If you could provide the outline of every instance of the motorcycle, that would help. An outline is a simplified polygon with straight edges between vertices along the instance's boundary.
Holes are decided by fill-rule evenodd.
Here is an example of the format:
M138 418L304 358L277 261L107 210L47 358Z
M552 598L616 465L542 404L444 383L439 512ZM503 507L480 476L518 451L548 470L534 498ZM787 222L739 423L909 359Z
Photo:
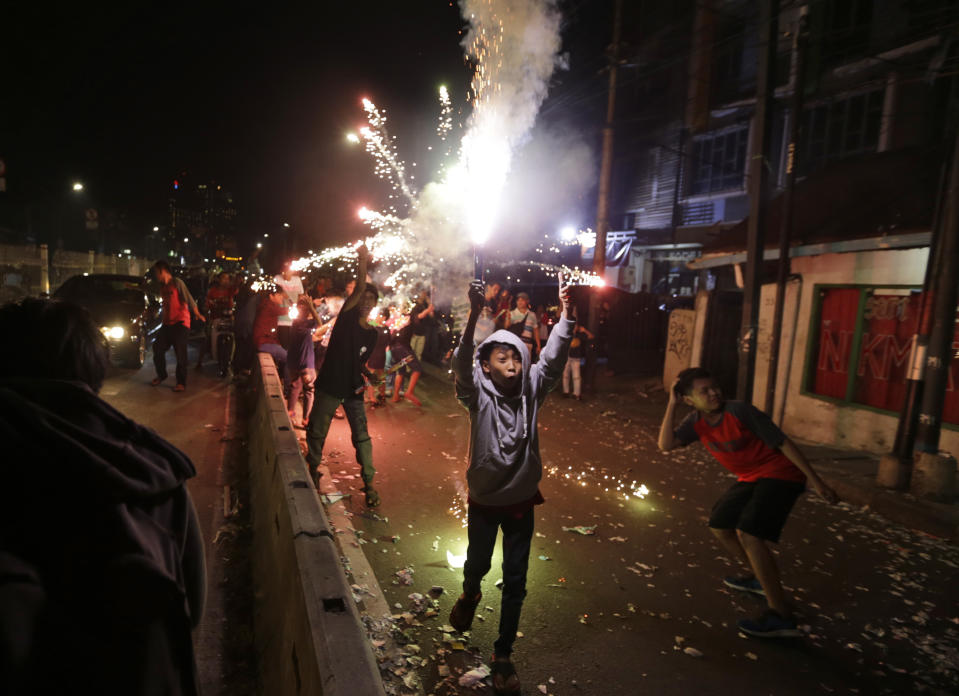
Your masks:
M211 349L213 357L218 367L218 376L222 379L231 375L236 348L236 338L234 322L234 311L232 307L227 310L219 311L212 319L210 338Z

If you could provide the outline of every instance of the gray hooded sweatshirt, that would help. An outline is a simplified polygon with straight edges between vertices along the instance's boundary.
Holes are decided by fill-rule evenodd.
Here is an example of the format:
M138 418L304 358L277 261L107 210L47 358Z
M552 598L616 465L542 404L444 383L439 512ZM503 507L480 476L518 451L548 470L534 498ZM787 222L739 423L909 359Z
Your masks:
M453 355L457 397L470 413L469 465L467 475L470 499L481 505L494 506L507 506L528 501L536 495L542 475L537 429L538 409L561 378L566 362L575 323L562 317L551 333L538 362L532 365L528 348L522 340L513 333L503 330L496 331L472 351L472 347L461 342ZM507 344L516 348L522 357L523 371L522 387L518 395L510 397L502 395L482 368L478 356L483 345L493 342Z

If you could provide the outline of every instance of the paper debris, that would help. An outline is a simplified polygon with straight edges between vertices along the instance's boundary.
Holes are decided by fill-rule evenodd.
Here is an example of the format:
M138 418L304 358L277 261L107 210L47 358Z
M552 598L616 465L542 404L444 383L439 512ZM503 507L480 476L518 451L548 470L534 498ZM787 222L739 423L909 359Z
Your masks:
M474 686L490 675L490 668L485 665L481 665L481 666L465 673L458 680L459 685L469 687Z
M596 525L589 526L584 526L562 527L563 531L571 532L582 535L586 536L591 535L595 535Z

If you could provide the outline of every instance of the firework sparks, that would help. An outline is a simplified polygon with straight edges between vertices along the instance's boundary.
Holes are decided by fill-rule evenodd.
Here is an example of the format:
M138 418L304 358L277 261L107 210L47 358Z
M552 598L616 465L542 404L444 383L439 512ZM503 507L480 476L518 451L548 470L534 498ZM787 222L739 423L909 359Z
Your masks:
M467 257L469 239L480 245L491 235L497 222L500 200L515 149L527 139L545 95L560 45L559 18L555 0L461 0L461 10L470 27L463 45L474 71L467 100L472 104L472 114L458 143L453 143L453 106L449 90L443 85L438 91L440 109L436 132L446 156L432 182L418 189L415 178L398 152L395 137L388 132L386 113L367 97L361 101L368 123L346 136L350 143L364 143L366 152L373 158L375 175L389 185L389 200L380 212L363 206L357 214L372 234L364 241L377 261L376 273L391 290L397 306L407 303L417 285L441 275L458 288L462 280L455 270ZM324 269L343 272L355 266L355 244L321 250L293 262L294 270ZM574 271L570 274L574 283L600 284ZM468 275L467 263L463 263L463 276Z
M374 173L380 178L389 182L392 187L391 199L398 192L402 193L409 205L415 206L416 195L408 179L405 162L398 155L394 137L389 135L387 128L387 119L385 113L380 111L371 100L364 98L362 103L370 124L361 128L359 132L366 144L366 150L374 158L375 164Z
M628 501L633 498L644 499L650 492L645 484L641 484L636 481L604 472L604 469L587 464L583 469L578 470L569 465L565 470L555 466L545 468L546 474L583 488L594 488L599 489L617 499Z
M581 285L593 287L604 287L605 283L604 279L592 272L577 268L573 268L565 265L555 265L537 262L525 262L525 265L532 268L537 268L544 272L548 277L556 277L561 273L567 285Z
M439 98L441 109L436 132L441 141L445 142L451 131L453 123L452 118L452 107L448 89L444 86L439 87Z
M495 0L462 0L463 15L471 24L464 44L468 55L475 64L471 83L473 111L467 132L462 141L461 170L459 177L463 191L463 212L474 244L482 244L489 237L496 223L502 191L510 167L513 150L524 141L532 127L547 90L549 78L554 70L559 49L559 15L553 2L508 3Z

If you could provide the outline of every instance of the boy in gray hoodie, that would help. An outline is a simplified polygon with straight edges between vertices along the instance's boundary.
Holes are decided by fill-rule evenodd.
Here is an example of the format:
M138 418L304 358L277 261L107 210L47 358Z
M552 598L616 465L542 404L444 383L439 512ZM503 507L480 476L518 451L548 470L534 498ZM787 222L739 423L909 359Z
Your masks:
M507 330L495 331L473 351L473 334L484 303L483 284L473 280L468 291L471 309L467 324L453 358L456 396L470 412L469 464L467 474L469 498L467 559L464 568L463 592L450 613L450 624L460 632L469 630L481 596L481 581L489 570L498 530L503 529L503 588L499 636L494 645L492 668L494 691L499 694L519 694L519 682L510 658L526 589L526 577L533 530L533 507L545 501L538 488L542 475L537 429L538 409L561 378L574 328L568 288L559 277L559 293L563 311L537 363L532 366L529 350L521 339Z

